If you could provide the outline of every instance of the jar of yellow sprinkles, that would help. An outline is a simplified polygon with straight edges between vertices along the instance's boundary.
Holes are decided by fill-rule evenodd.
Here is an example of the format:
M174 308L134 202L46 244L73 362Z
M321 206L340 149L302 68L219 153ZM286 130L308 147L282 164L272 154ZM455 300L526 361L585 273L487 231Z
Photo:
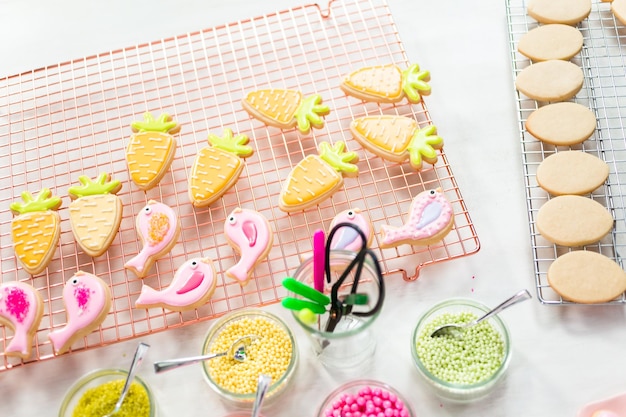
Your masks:
M259 374L265 374L272 378L271 385L266 395L266 404L287 388L295 371L298 359L298 352L294 336L284 321L272 313L254 309L248 309L229 313L215 323L206 336L201 355L226 352L225 355L203 362L202 367L205 378L210 386L224 399L240 407L251 408L254 402Z

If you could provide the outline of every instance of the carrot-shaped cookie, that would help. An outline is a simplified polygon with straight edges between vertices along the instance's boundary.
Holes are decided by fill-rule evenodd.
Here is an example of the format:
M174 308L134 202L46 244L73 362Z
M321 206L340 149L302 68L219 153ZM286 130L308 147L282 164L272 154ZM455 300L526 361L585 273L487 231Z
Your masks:
M79 180L82 185L69 188L68 193L72 201L69 206L70 226L77 242L86 253L94 258L103 254L111 244L117 233L122 219L123 206L120 198L115 195L122 187L121 181L111 179L110 174L102 173L94 181L86 176L80 176Z
M384 116L368 116L356 119L351 122L350 129L354 137L362 146L381 157L394 162L402 162L408 159L413 168L417 170L421 169L424 161L431 164L435 164L437 160L437 150L443 147L443 139L436 135L436 127L432 125L420 129L416 121L410 118L402 116L382 115Z
M402 101L405 96L412 103L419 103L423 96L430 95L431 89L428 83L430 76L429 71L420 70L419 64L414 64L404 71L396 65L392 65L364 67L349 74L345 77L340 86L345 93L365 101L370 101L382 103L396 103Z
M322 97L318 94L307 97L303 97L301 92L294 90L270 89L254 91L249 93L242 102L243 108L252 116L260 120L268 125L284 129L289 129L295 126L303 134L309 134L311 127L322 128L324 124L322 116L327 115L330 111L329 107L322 104Z
M329 197L343 185L343 175L351 177L358 175L358 168L355 164L358 160L358 155L354 152L345 152L345 143L341 141L332 146L326 142L321 142L318 148L319 155L309 155L302 160L293 168L284 184L280 194L279 208L286 212L294 212L319 203Z
M126 158L131 178L138 187L143 190L148 190L156 186L170 166L175 154L176 142L172 135L180 130L180 126L167 114L162 114L158 119L154 119L151 113L145 113L143 121L136 121L132 123L133 134L127 147Z
M253 154L253 149L246 145L249 140L247 136L242 134L234 136L232 130L224 128L224 136L220 137L213 134L208 135L209 145L199 151L191 170L188 189L190 200L195 207L206 207L218 199L230 188L236 183L243 169L244 163L243 159Z
M35 197L28 191L22 192L22 202L15 202L10 205L10 210L17 215L12 221L12 234L14 250L18 260L28 273L35 275L44 270L52 258L60 236L60 217L57 211L62 202L59 197L53 196L49 189L43 188Z

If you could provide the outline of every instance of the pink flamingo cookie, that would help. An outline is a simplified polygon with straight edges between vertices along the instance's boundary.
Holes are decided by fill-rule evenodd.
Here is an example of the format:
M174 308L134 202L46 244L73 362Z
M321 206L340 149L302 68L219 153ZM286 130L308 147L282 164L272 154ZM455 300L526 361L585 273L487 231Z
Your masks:
M354 208L343 211L337 214L333 219L330 225L330 231L337 225L343 223L348 223L356 225L364 234L367 239L366 245L369 246L373 237L373 229L370 221L365 214L359 208ZM362 240L357 231L350 227L343 227L337 230L330 245L330 250L345 250L357 252L362 248Z
M66 311L67 322L65 326L49 333L48 337L56 355L64 354L75 341L89 334L103 322L110 310L112 302L110 289L104 281L95 275L79 270L66 282L62 296Z
M229 243L241 256L238 262L226 271L226 275L238 281L242 287L248 282L256 265L268 256L273 242L273 233L267 219L257 211L247 209L237 208L227 217L224 227L224 232Z
M125 268L133 271L138 277L143 278L148 272L153 264L156 260L170 251L176 243L180 232L180 223L178 218L173 209L162 203L150 200L137 216L136 223L136 228L143 245L141 251L133 258L125 264Z
M171 283L168 287L160 291L158 291L144 284L141 291L140 295L135 304L136 308L144 308L161 307L176 311L182 311L196 308L206 303L213 293L217 282L215 269L213 263L210 259L199 259L197 258L188 260L177 270Z
M8 356L15 356L20 357L25 360L29 358L31 353L33 339L37 331L43 315L43 301L36 289L27 283L17 281L4 283L0 285L0 323L7 326L14 331L14 335L12 339L5 349L4 354Z
M428 190L419 193L413 200L409 212L409 219L402 227L398 228L386 225L381 226L381 248L394 247L403 244L409 244L426 246L442 240L450 231L454 224L454 216L453 209L450 203L442 192L440 188Z

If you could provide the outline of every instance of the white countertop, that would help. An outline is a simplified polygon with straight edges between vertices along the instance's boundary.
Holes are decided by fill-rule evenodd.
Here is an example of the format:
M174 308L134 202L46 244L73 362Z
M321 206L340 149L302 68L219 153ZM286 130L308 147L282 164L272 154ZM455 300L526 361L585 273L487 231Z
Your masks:
M417 416L572 416L586 403L626 391L625 365L626 327L624 306L542 306L535 298L501 314L512 332L514 352L506 380L486 399L466 405L455 405L440 400L427 390L410 360L409 339L418 315L437 301L454 296L471 297L493 306L523 287L536 294L529 235L504 1L453 1L388 0L409 59L431 71L433 93L426 102L433 119L445 134L446 152L480 240L482 249L476 254L425 268L417 281L388 280L388 301L373 328L379 344L372 368L356 376L377 379L390 384L407 397ZM205 28L294 6L298 1L182 0L177 2L112 0L103 2L24 0L0 0L0 76L10 75L83 56ZM80 376L93 368L126 366L136 346L133 340L23 366L0 373L0 416L54 416L66 389ZM158 375L153 374L149 365L140 371L156 391L161 416L219 416L229 410L207 386L197 365ZM267 414L274 416L313 415L326 395L349 377L332 374L317 363L302 332L279 305L265 307L290 321L300 343L301 360L294 385ZM152 346L146 361L198 354L202 339L212 322L205 322L140 338Z

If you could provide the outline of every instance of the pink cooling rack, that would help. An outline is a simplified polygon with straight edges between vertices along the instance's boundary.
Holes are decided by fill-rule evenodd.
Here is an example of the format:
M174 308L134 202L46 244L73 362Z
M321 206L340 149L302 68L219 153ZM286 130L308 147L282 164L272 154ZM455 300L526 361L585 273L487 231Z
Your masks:
M67 323L61 295L65 281L78 270L95 273L111 286L114 306L101 327L74 345L71 353L217 317L231 310L274 303L286 295L279 282L298 268L302 254L310 252L313 230L327 228L336 213L355 206L367 211L377 231L382 224L402 225L413 196L427 188L441 187L454 206L456 227L441 243L427 247L404 246L381 250L375 238L372 247L379 253L385 275L398 274L408 281L418 278L421 267L478 252L480 243L443 150L437 163L418 172L406 164L389 163L361 148L348 132L351 119L371 114L397 114L415 118L421 127L433 123L425 105L371 105L347 96L338 88L341 76L362 66L393 63L405 68L409 63L387 5L382 1L333 1L323 7L307 5L180 36L82 58L0 79L0 263L2 281L22 280L33 285L44 298L45 314L36 336L32 358L25 362L2 356L0 370L55 357L46 335ZM217 288L209 303L195 310L181 313L158 309L134 309L143 281L122 267L141 247L134 225L136 213L151 199L162 201L178 211L182 224L181 238L169 255L160 259L143 282L157 289L169 284L177 267L190 257L213 258L219 277ZM341 141L360 156L358 178L346 178L344 188L320 206L290 215L279 210L277 200L283 180L302 157L315 152L319 141ZM119 195L125 207L119 232L106 254L94 259L84 254L72 236L68 218L68 187L78 184L79 175L94 177L105 171L124 183ZM32 277L17 265L12 247L10 203L19 199L22 191L36 192L45 186L64 201L60 211L62 232L56 253L45 272ZM240 181L220 200L205 209L193 209L187 195L187 180L196 152L205 146L208 133L222 134L224 127L248 135L255 154L248 158ZM182 127L176 138L178 144L171 168L157 187L145 193L130 182L124 154L131 130L130 124L145 112L168 112ZM280 131L250 118L239 103L248 91L263 88L286 88L320 94L331 109L324 126L303 137L294 130ZM244 288L222 273L239 259L222 234L226 217L236 206L257 210L268 218L276 236L268 259L257 266L253 279ZM12 331L0 326L0 350L11 340Z

